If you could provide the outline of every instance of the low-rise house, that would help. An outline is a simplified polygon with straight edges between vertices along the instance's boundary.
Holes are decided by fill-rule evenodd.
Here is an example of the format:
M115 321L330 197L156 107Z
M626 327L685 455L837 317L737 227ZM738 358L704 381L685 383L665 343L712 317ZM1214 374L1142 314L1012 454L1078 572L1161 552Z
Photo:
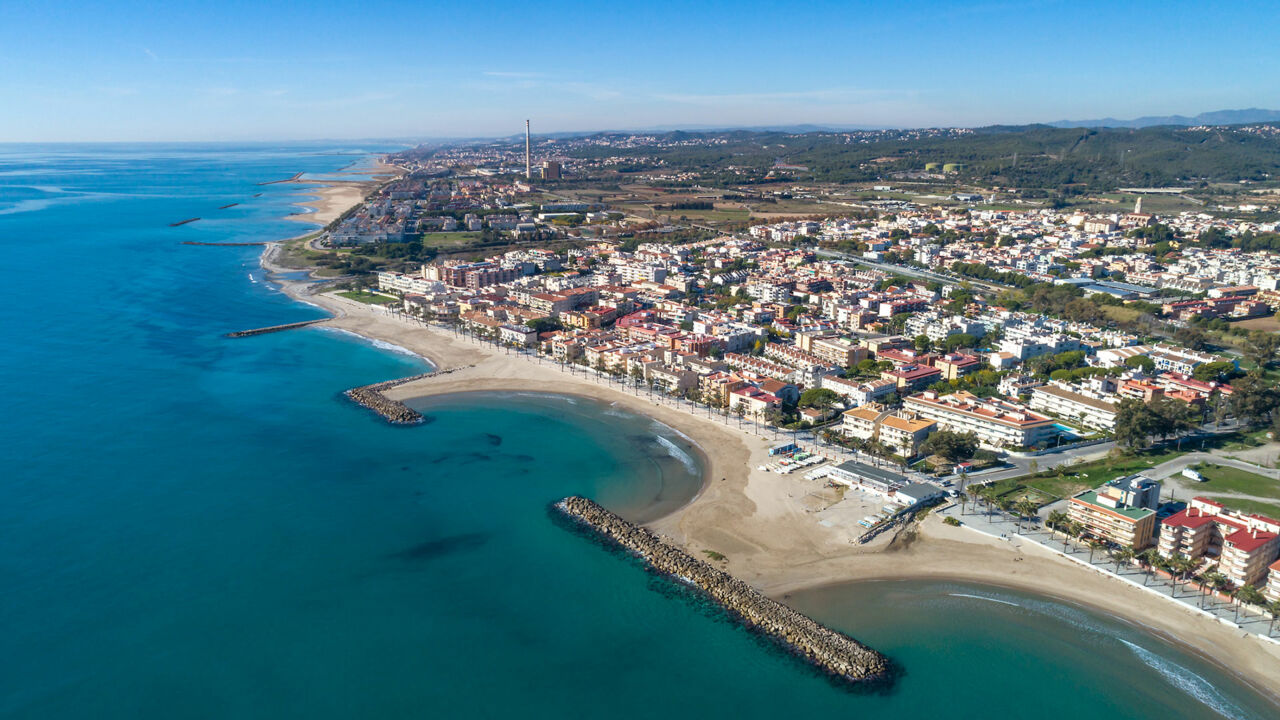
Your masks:
M937 369L929 366L909 364L881 372L881 379L893 381L898 391L909 392L925 388L941 379L941 372Z

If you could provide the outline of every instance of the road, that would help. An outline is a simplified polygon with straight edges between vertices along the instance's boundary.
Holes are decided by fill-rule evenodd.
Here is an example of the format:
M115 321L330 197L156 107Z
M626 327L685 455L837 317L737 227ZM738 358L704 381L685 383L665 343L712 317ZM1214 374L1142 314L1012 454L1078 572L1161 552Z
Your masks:
M840 252L822 249L818 249L814 252L821 257L843 260L863 265L886 272L935 281L948 285L958 286L965 283L995 292L999 292L1011 289L1013 287L983 281L944 275L931 271L910 267L877 262Z

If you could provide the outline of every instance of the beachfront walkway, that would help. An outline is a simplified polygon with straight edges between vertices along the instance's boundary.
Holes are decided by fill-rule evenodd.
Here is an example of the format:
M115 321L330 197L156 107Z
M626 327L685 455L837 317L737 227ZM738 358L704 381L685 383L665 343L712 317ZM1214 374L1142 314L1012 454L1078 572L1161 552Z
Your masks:
M1276 632L1271 634L1271 617L1247 606L1243 606L1214 594L1205 594L1190 583L1177 581L1158 573L1147 572L1135 563L1117 563L1103 550L1091 551L1089 547L1074 539L1064 539L1062 534L1052 532L1045 527L1041 518L1022 522L1021 533L1015 517L986 506L976 506L971 502L963 511L958 503L937 511L940 515L953 517L972 530L1005 540L1016 548L1025 543L1034 543L1052 552L1158 595L1268 640L1280 644L1280 622L1276 622Z

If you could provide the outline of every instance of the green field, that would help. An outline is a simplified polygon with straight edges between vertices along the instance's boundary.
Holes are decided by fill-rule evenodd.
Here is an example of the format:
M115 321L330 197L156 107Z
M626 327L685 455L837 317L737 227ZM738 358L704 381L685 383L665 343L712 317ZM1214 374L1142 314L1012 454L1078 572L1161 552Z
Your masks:
M341 297L368 304L389 304L399 302L397 298L365 291L346 291L337 293Z
M1240 469L1205 463L1201 463L1192 467L1208 480L1201 485L1210 492L1232 492L1241 494L1280 499L1280 481Z
M446 248L462 246L479 240L481 234L477 232L436 232L432 233L423 233L422 238L422 244L426 247Z

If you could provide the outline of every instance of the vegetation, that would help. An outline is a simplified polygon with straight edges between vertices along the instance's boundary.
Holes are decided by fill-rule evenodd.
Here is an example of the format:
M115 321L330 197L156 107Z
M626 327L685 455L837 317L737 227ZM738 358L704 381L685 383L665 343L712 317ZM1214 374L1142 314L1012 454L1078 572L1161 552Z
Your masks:
M397 298L392 297L363 290L349 291L336 293L341 297L368 304L389 304L399 302Z
M1280 500L1280 480L1278 480L1236 468L1206 463L1199 463L1193 467L1206 479L1205 488L1211 492L1232 492L1262 497L1270 497Z

